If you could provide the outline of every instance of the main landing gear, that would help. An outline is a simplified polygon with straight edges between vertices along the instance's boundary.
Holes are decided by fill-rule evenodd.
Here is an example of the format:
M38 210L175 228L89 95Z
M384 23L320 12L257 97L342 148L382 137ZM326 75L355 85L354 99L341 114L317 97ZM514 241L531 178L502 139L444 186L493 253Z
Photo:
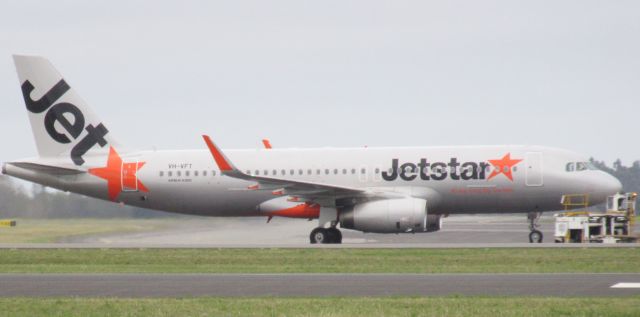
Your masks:
M543 239L543 235L541 231L537 229L541 226L538 223L538 222L542 213L540 212L529 212L527 217L529 221L529 230L530 228L529 241L531 243L542 243Z
M326 228L320 227L313 229L310 235L310 244L340 244L342 241L342 236L341 231L334 227Z
M310 244L338 244L342 243L342 234L336 227L338 223L338 213L336 207L321 207L319 212L318 223L318 227L312 230L310 234ZM329 201L324 204L330 206L335 206L335 201Z

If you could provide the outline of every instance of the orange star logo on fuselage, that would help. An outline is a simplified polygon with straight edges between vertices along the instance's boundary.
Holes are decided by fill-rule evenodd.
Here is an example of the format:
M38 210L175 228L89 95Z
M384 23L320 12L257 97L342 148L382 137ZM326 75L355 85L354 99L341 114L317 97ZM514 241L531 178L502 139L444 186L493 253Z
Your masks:
M120 156L113 147L110 147L109 155L107 160L107 164L105 167L95 168L91 168L88 172L93 175L107 180L108 192L108 196L110 200L115 201L118 195L124 190L139 190L145 192L149 191L137 177L137 173L146 162L134 162L130 163L124 162Z
M492 164L494 168L487 180L489 180L498 175L501 174L505 175L509 180L513 181L512 168L523 160L521 159L511 159L509 152L500 159L498 160L487 160Z

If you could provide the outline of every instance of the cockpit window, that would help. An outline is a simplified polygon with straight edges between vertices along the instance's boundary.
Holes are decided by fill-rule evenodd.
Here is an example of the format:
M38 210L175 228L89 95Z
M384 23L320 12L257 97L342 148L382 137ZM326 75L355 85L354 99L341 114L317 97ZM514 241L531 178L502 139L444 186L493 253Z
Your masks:
M576 165L576 170L578 171L582 171L587 170L587 166L586 163L582 162L577 162Z
M597 170L597 167L590 162L570 162L566 164L566 171L569 172L579 171L592 170Z
M575 163L573 162L571 162L566 164L566 170L567 172L571 172L575 171Z

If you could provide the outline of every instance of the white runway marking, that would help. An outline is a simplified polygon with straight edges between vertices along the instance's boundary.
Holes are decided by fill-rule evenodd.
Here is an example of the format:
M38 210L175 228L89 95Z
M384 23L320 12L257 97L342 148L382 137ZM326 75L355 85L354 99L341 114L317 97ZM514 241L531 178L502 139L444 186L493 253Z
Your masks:
M618 283L613 285L612 284L611 288L640 288L640 283Z

